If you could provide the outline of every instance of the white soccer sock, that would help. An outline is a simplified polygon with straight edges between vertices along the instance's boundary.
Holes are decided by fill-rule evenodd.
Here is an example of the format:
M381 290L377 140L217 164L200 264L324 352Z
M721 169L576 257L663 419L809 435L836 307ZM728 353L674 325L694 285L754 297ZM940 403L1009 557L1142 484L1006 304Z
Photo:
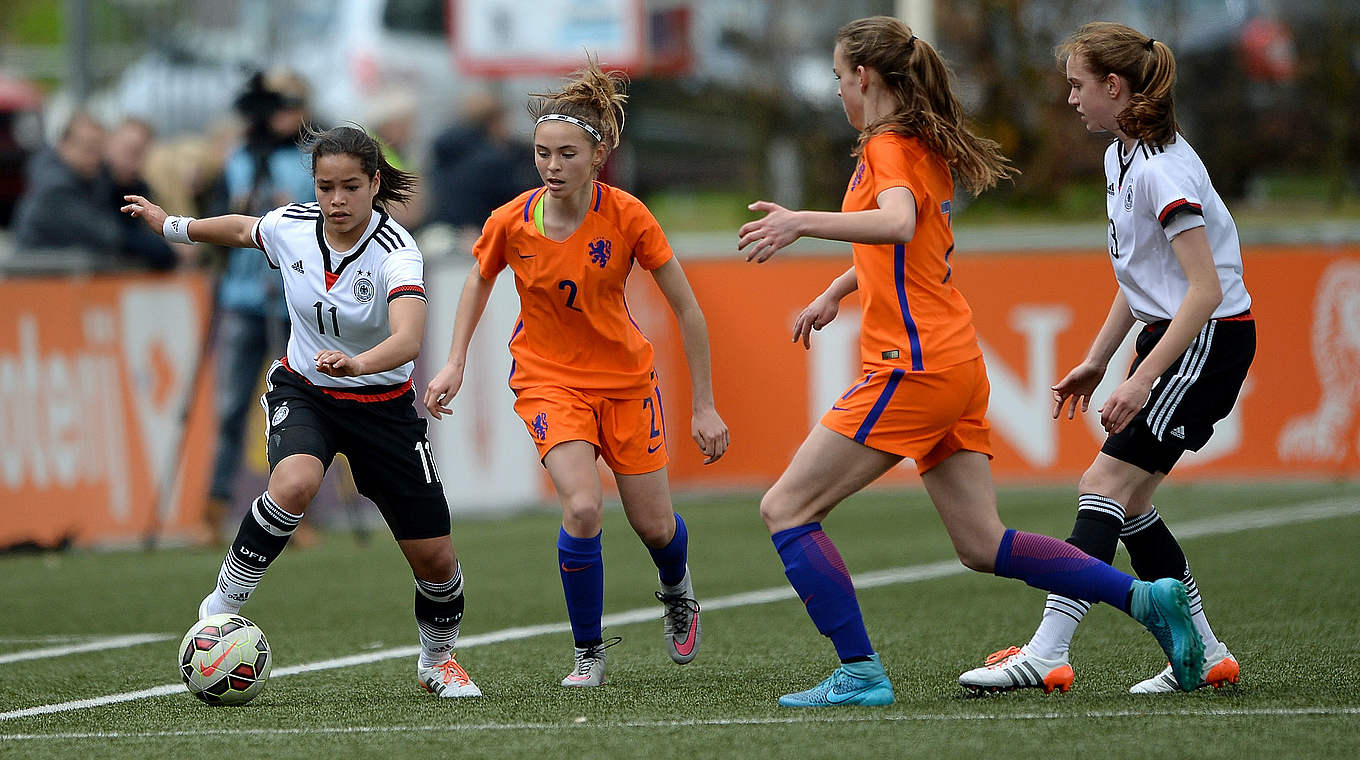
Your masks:
M1025 648L1031 655L1048 660L1067 660L1071 640L1079 624L1091 607L1091 603L1055 594L1049 594L1046 600L1043 616L1040 624Z
M1196 583L1187 566L1181 582L1186 586L1188 593L1193 622L1197 631L1203 639L1206 654L1218 646L1219 642L1211 628L1204 613L1202 599Z
M1040 624L1025 648L1031 655L1048 660L1067 660L1071 640L1079 624L1092 607L1092 603L1056 594L1049 594L1046 599L1043 616ZM1069 540L1079 547L1099 557L1103 550L1083 546L1082 536L1087 543L1117 542L1118 528L1124 521L1124 506L1113 499L1093 493L1083 493L1078 496L1077 523L1074 527L1074 538Z

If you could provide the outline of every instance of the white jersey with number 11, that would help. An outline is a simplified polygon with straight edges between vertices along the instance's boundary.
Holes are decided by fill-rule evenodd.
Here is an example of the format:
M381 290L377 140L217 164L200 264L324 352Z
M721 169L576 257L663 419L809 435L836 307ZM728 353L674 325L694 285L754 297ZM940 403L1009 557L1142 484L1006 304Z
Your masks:
M341 388L402 384L411 377L413 361L384 372L356 377L332 377L316 371L314 357L321 350L338 350L352 357L368 350L389 337L388 303L399 296L424 298L422 257L409 233L382 211L374 211L360 240L350 251L334 251L323 235L324 219L318 203L292 204L272 210L259 219L252 230L252 238L274 268L281 269L291 323L287 354L287 365L317 386Z

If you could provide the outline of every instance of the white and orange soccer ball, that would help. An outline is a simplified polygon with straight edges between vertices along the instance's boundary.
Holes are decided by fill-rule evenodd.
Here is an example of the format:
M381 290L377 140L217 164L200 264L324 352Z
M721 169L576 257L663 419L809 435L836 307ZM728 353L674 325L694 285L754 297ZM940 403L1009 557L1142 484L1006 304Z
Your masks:
M209 705L241 705L255 698L265 686L272 664L272 656L268 642L262 630L249 620L237 614L216 614L198 621L183 638L179 650L179 667L181 675L190 693Z

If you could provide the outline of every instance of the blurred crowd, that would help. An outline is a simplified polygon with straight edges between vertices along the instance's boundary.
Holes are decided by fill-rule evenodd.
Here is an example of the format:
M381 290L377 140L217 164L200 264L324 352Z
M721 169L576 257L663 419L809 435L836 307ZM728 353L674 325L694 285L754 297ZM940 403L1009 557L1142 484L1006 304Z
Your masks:
M322 127L310 109L311 87L304 77L291 70L280 69L254 74L226 112L208 130L161 139L150 121L132 115L107 120L82 107L48 111L50 141L21 152L7 188L9 195L0 223L0 276L73 272L152 271L201 268L220 276L220 307L282 316L282 295L259 252L223 251L167 242L119 211L124 195L144 195L176 214L198 216L232 213L259 215L280 204L314 201L309 162L298 146L305 126ZM371 100L361 124L381 140L392 165L415 171L423 180L415 199L392 212L408 230L442 229L465 245L493 209L536 182L528 147L513 141L501 103L489 94L472 94L424 152L413 143L419 101L413 93L395 89Z

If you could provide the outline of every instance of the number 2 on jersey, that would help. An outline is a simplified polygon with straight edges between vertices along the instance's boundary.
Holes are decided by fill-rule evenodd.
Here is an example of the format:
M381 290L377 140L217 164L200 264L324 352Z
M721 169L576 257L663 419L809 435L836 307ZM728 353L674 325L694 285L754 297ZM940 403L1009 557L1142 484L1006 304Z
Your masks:
M576 306L575 302L578 290L578 284L569 279L564 279L559 282L557 286L559 290L567 290L567 296L565 304L571 310L582 311L580 307Z
M313 304L316 311L318 333L322 335L326 335L325 324L323 320L323 301L318 301ZM340 337L340 331L338 323L337 310L337 306L331 306L325 311L329 312L332 329L332 334L336 337Z

